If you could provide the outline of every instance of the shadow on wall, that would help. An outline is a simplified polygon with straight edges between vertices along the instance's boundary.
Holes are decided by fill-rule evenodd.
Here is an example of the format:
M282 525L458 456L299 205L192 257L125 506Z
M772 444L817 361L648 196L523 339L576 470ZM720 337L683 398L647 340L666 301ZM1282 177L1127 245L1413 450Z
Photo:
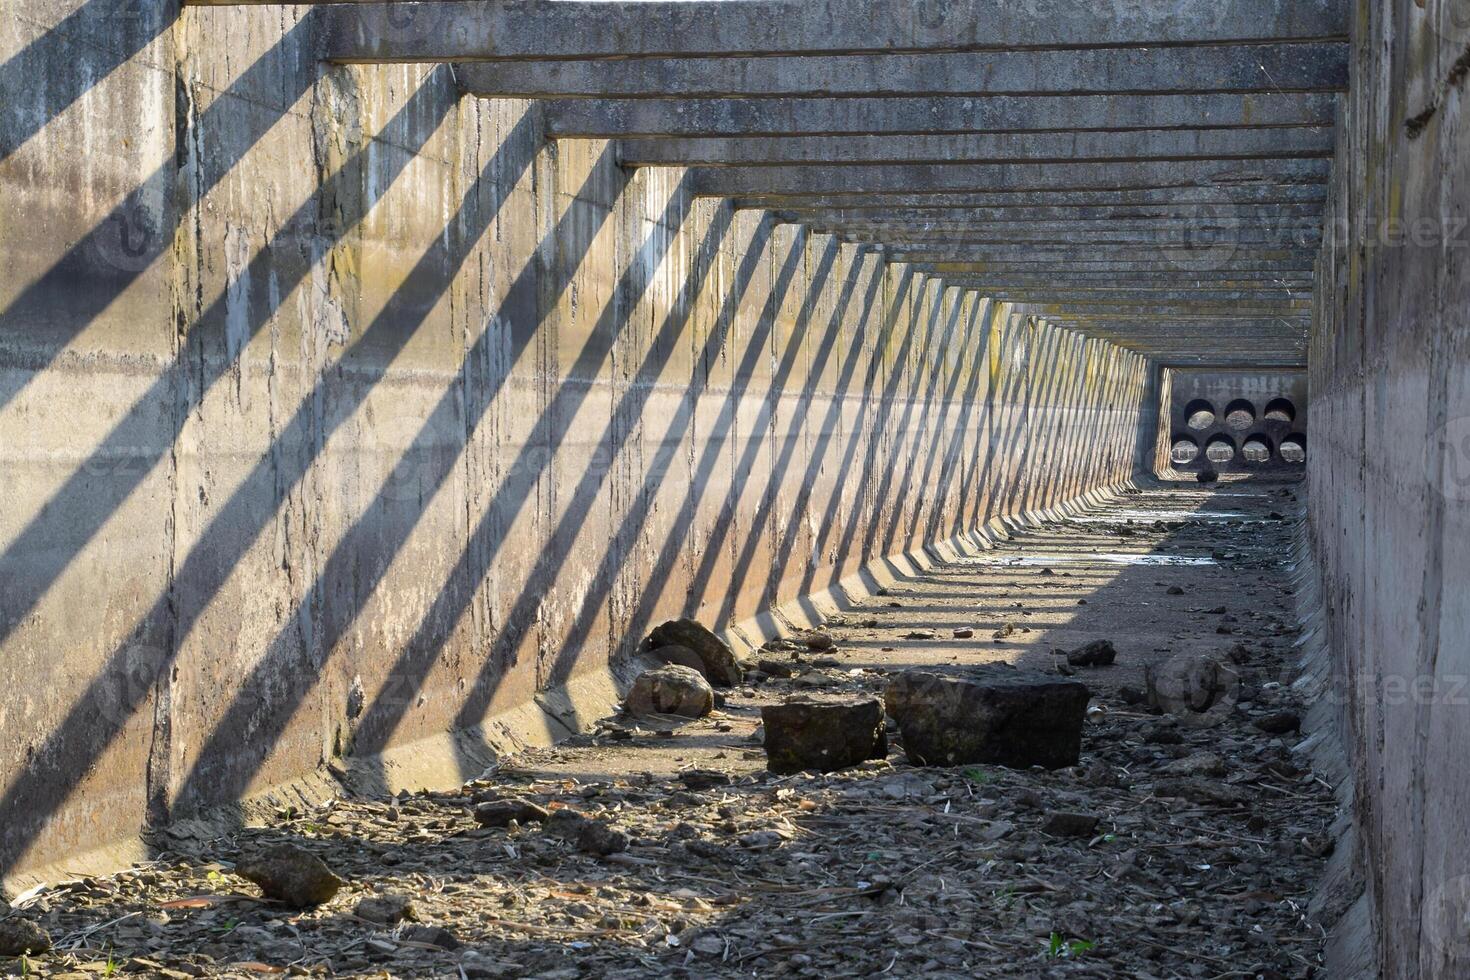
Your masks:
M29 173L43 161L94 192L65 203L66 220L91 222L66 244L35 242L28 221L0 229L0 248L25 270L0 298L0 441L10 448L13 506L0 520L0 709L13 750L0 757L0 874L41 867L145 824L236 802L348 756L363 760L455 730L487 734L494 720L577 676L601 673L660 619L691 614L721 627L846 579L875 561L1126 480L1146 464L1138 433L1151 427L1150 366L1140 357L1015 314L858 248L688 195L678 171L622 172L601 143L544 144L533 107L513 102L461 102L442 69L317 69L309 13L283 31L276 13L222 7L146 24L121 48L93 49L64 16L0 66L0 79L40 56L98 81L95 93L69 74L51 89L45 116L6 117L0 181L38 219L59 206ZM77 119L103 133L120 98L177 135L142 184L126 186L64 149ZM482 754L466 747L457 775L477 775Z

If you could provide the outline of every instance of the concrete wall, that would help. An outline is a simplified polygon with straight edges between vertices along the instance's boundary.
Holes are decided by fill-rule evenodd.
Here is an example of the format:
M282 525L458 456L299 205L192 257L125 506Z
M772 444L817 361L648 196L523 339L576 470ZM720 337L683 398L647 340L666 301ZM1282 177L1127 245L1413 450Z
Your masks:
M1440 0L1417 3L1356 0L1353 92L1344 106L1332 211L1335 226L1320 264L1317 319L1311 345L1313 447L1309 462L1313 543L1322 565L1326 631L1342 722L1353 756L1370 912L1359 919L1380 923L1381 974L1388 977L1460 977L1470 974L1470 945L1464 923L1470 911L1470 782L1463 777L1470 727L1470 438L1470 247L1464 224L1470 204L1470 126L1464 106L1470 35L1463 4Z
M1306 371L1191 370L1169 369L1171 395L1168 409L1169 443L1191 445L1199 454L1191 461L1172 455L1173 466L1183 473L1196 473L1208 466L1220 473L1232 473L1284 475L1305 473L1305 462L1283 454L1283 447L1294 444L1304 452L1308 449L1308 380ZM1232 449L1232 459L1207 459L1212 443ZM1251 458L1245 449L1253 442L1268 456L1264 461ZM1207 411L1211 421L1200 426Z
M0 447L6 505L0 512L0 873L83 867L138 855L128 843L144 822L185 817L334 772L387 785L475 776L495 749L567 732L617 696L611 666L660 620L683 614L757 634L772 624L757 615L800 597L858 588L893 556L945 541L974 544L1003 515L1042 510L1124 480L1152 462L1158 395L1152 366L1136 354L1037 322L834 240L688 195L679 171L621 171L604 143L545 143L533 106L459 100L448 69L321 69L306 8L189 8L106 0L45 0L0 23L0 258Z

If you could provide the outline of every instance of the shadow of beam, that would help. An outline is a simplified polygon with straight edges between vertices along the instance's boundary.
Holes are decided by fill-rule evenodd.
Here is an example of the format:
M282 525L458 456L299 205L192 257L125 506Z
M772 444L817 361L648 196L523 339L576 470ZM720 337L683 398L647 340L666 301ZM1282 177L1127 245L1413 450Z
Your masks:
M172 248L178 217L174 191L179 162L173 157L144 179L99 223L0 312L0 326L23 337L26 365L37 375L50 365L70 343ZM312 50L309 40L315 19L309 16L295 25L192 121L192 130L224 134L228 144L214 147L208 159L193 159L190 186L199 202L281 118L281 110L264 110L250 94L266 86L279 93L283 105L294 101L312 87L316 69L300 52ZM0 411L21 393L25 380L10 388L0 387ZM102 17L112 4L91 0L73 16L96 7L89 17ZM21 91L2 83L14 59L0 72L0 92ZM52 45L43 39L32 46L53 54ZM240 113L241 103L248 103L255 111Z
M4 643L128 497L173 453L176 441L193 413L219 381L226 378L251 338L268 325L284 300L306 279L326 251L352 231L395 182L450 109L440 85L427 81L384 127L382 148L366 144L345 161L287 220L272 240L254 256L235 281L248 285L244 297L227 288L192 324L183 349L0 555L0 582L4 583L0 644ZM319 219L324 201L350 198L368 194L348 220L328 223L323 231ZM248 310L244 334L229 356L210 356L211 345L223 350L228 320L242 305ZM519 146L529 140L531 125L523 118L509 141ZM302 239L316 242L321 253L306 254L300 246ZM372 180L366 179L367 168L378 165ZM493 164L503 167L510 161L500 156ZM155 436L162 416L165 431Z
M491 500L454 569L390 671L386 695L375 698L356 728L363 745L384 745L444 647L445 638L460 619L506 538L502 531L535 495L533 490L551 464L595 378L611 356L625 317L646 291L686 217L691 203L681 183L619 280L569 373L532 429L546 439L525 447ZM326 663L292 671L289 689L280 684L281 665L268 658L246 680L200 754L178 796L180 808L241 796L319 679ZM336 652L362 608L387 573L390 562L362 563L368 552L399 553L417 527L425 508L383 540L382 531L393 502L386 489L399 483L392 477L331 553L313 590L338 599L329 603L320 632L320 647L329 658ZM468 399L463 428L473 433L510 377L508 371L472 386L466 373L447 391L421 431L426 434L457 420L460 395ZM550 246L568 242L575 223L580 251L562 257L547 293L549 311L569 284L595 238L595 229L617 210L597 208L590 230L570 210L544 244ZM507 293L505 307L516 310L546 286L534 265L526 269ZM453 471L462 453L435 460L427 474L420 474L432 497ZM501 339L493 329L482 333L465 359L466 369L482 362ZM523 325L513 333L507 365L516 364L537 333ZM596 481L584 479L568 513L585 515L592 505L585 488L595 495L604 473ZM564 522L541 552L541 563L570 549L558 547L558 534L572 543L576 533ZM506 619L508 625L534 619L522 602ZM716 223L704 248L717 248L728 223ZM545 579L533 574L535 602L539 601L556 570ZM630 176L618 170L620 196ZM418 467L405 456L398 467Z
M278 501L298 486L318 454L366 395L366 388L332 400L332 413L321 412L333 377L321 377L260 460L215 515L174 574L173 585L141 620L141 624L166 623L169 646L144 666L149 676L140 679L136 653L127 641L113 653L62 722L33 755L35 762L13 781L0 799L4 828L0 844L0 872L14 866L44 826L153 690L152 684L167 676L185 641L207 607L277 509ZM386 358L406 344L429 311L421 302L434 283L448 285L508 196L510 189L534 158L535 147L529 139L507 139L482 171L480 180L473 181L444 233L425 251L391 300L342 357L349 361L358 350L371 350L374 358ZM160 801L153 800L150 810L157 817ZM248 738L248 729L233 736Z

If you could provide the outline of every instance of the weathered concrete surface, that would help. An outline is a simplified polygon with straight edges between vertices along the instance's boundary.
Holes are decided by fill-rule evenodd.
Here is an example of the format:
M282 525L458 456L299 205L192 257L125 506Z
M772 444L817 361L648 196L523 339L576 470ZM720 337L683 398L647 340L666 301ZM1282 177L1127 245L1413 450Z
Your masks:
M649 137L620 140L618 155L623 164L639 166L777 166L803 163L846 166L863 163L919 164L964 161L975 163L1089 160L1116 161L1139 159L1238 159L1331 156L1335 147L1335 133L1325 126L1273 129L1225 130L1188 130L1052 133L989 133L954 135L802 136L753 138L695 138Z
M706 168L694 169L690 185L696 195L730 197L758 194L776 197L837 192L850 193L1065 190L1102 190L1217 187L1243 183L1282 185L1325 183L1332 170L1329 161L1286 159L1238 161L1138 161L1119 163L997 164L990 165L955 162L945 165L814 167L795 166L752 169Z
M594 14L577 4L540 0L510 4L477 0L400 4L355 0L332 10L329 54L333 59L371 61L556 58L560 59L805 54L880 53L1267 41L1347 40L1349 25L1343 5L1333 0L1220 0L1205 6L1186 0L1080 6L1068 0L1038 0L1001 4L988 0L950 0L942 4L916 4L908 0L747 0L739 3L637 2L599 4Z
M1152 461L1153 371L1143 355L1026 317L866 250L694 195L681 170L621 171L606 143L552 144L526 103L461 100L447 69L318 66L319 12L300 7L195 9L72 35L74 0L48 0L0 24L0 65L25 64L40 44L55 79L3 104L0 180L11 220L0 226L0 430L8 503L0 513L0 873L88 867L86 851L130 839L145 822L215 812L285 785L280 802L341 791L329 771L387 788L475 776L498 749L566 734L616 698L612 664L658 622L685 614L726 629L802 596L861 588L884 558L972 534L1009 513L1042 510L1123 480Z
M1160 92L1254 92L1345 91L1348 59L1346 43L1233 46L987 51L983 53L903 55L891 54L823 58L801 57L630 59L595 61L525 61L462 65L456 74L466 91L479 96L529 98L771 98L794 97L1065 95Z
M1274 474L1305 474L1305 461L1283 457L1282 447L1290 441L1298 441L1310 457L1308 438L1308 379L1305 371L1275 372L1168 369L1171 397L1167 412L1161 416L1161 437L1171 448L1181 445L1181 455L1173 456L1171 469L1188 476L1209 467L1219 473ZM1207 458L1207 448L1213 444L1229 445L1234 455L1229 459ZM1249 442L1259 445L1269 454L1268 459L1250 458L1244 449Z
M1337 95L1318 93L1261 93L1185 95L998 96L975 99L961 97L744 100L550 100L541 104L550 136L611 138L637 136L721 137L810 135L941 134L1192 128L1322 127L1335 124Z
M1422 4L1355 3L1355 90L1345 103L1342 137L1347 164L1337 175L1330 218L1348 228L1323 250L1311 351L1313 447L1310 459L1312 539L1322 567L1325 634L1345 739L1352 750L1367 893L1361 924L1376 926L1382 952L1376 963L1353 931L1337 937L1344 957L1333 976L1458 977L1470 970L1464 923L1470 906L1470 784L1462 776L1470 729L1465 680L1470 674L1470 425L1470 253L1460 244L1470 172L1470 130L1465 109L1467 49L1470 44L1462 4L1432 0ZM1384 224L1422 221L1443 232L1427 242L1384 238Z

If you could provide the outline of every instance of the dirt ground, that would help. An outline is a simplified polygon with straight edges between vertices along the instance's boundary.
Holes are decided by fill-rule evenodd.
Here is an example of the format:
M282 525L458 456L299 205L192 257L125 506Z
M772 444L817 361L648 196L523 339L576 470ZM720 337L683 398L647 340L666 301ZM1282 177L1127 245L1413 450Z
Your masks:
M346 799L219 842L159 837L159 860L109 879L86 879L25 897L13 914L47 929L54 951L0 962L7 974L42 977L323 975L582 978L785 976L1088 977L1312 977L1323 937L1305 911L1331 845L1332 790L1297 749L1298 734L1268 735L1255 722L1290 723L1294 623L1288 561L1301 506L1295 486L1237 482L1211 489L1185 485L1124 497L1083 517L1029 531L977 558L944 564L827 623L835 650L779 643L761 656L793 665L794 678L751 678L705 720L613 719L565 746L508 759L463 791L369 802ZM882 691L890 675L912 666L1004 662L1055 673L1066 662L1053 654L1100 638L1116 644L1117 666L1075 671L1093 694L1080 765L1063 771L911 768L897 740L888 759L830 775L773 776L765 769L758 712L798 691ZM1139 702L1145 666L1215 652L1241 667L1220 724L1193 728ZM272 842L293 842L317 855L348 884L325 906L303 913L268 902L233 870L239 853ZM626 836L626 849L597 857L537 826L480 827L473 805L506 796L579 812ZM410 921L381 921L384 896L406 901Z

